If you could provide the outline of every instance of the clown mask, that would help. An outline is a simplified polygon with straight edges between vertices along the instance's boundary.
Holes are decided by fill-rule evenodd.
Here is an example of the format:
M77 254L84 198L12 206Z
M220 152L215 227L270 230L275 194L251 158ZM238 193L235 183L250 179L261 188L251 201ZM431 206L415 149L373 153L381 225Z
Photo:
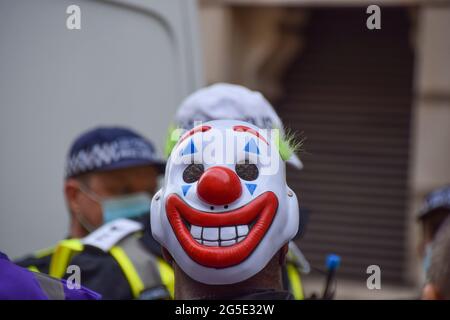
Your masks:
M285 178L285 164L278 151L277 136L245 122L228 120L220 120L205 123L185 133L179 140L168 160L163 188L156 193L151 203L151 224L153 236L162 246L168 250L176 262L191 278L206 284L230 284L243 281L253 276L263 269L284 244L288 243L296 234L299 222L299 212L297 198L291 189L287 186Z

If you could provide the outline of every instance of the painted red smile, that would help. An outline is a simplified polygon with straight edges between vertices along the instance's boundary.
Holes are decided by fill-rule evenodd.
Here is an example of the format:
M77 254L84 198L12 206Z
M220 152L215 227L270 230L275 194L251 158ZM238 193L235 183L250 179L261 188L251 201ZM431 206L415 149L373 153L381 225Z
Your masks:
M276 195L269 191L262 194L246 205L232 211L213 213L201 211L193 208L187 204L176 194L169 195L166 202L167 217L178 240L185 251L194 261L206 267L221 268L230 267L240 263L247 258L256 247L269 229L278 208L278 201Z

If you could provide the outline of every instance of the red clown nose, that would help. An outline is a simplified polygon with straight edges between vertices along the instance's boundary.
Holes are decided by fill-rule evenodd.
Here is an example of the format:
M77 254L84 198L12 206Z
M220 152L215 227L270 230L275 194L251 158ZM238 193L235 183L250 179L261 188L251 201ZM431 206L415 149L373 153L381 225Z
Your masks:
M199 180L197 187L197 192L200 198L206 202L213 205L223 205L231 203L238 199L242 193L242 189L240 181L238 177L233 171L226 167L215 166L208 169L203 173Z

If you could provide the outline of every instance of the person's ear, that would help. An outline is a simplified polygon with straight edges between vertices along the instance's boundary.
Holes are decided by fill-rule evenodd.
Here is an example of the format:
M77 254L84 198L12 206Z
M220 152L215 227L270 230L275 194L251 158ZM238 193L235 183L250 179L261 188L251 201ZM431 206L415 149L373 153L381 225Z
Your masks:
M70 179L70 178L65 181L64 188L64 190L66 202L70 212L73 213L71 214L76 213L80 211L79 203L78 199L81 191L80 190L80 182L75 179Z
M286 264L286 256L288 252L288 243L281 248L279 252L280 252L279 257L279 263L282 267L283 266Z
M423 290L422 295L422 300L441 300L441 299L438 288L434 285L429 283L430 284L426 284Z

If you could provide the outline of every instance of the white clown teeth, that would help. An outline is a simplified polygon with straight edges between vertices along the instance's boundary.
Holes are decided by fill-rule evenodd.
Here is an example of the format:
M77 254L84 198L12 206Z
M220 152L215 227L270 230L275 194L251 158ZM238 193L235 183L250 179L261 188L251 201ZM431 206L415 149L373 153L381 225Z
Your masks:
M203 228L202 237L204 240L208 240L213 241L219 240L219 228Z
M202 228L197 226L193 225L190 230L192 236L197 239L201 239L202 235Z
M227 240L225 241L221 241L220 246L230 246L235 244L236 242L236 240Z
M220 239L223 240L231 240L236 238L236 227L232 226L233 227L224 227L220 228Z
M208 241L204 240L203 243L204 245L209 246L217 246L215 247L219 246L219 242L217 241Z
M197 242L206 246L222 247L231 246L245 239L248 234L250 229L248 225L244 225L221 227L203 227L192 225L190 227L190 232L192 236Z
M239 225L241 226L237 226L237 228L238 236L246 236L248 234L249 228L247 225Z

